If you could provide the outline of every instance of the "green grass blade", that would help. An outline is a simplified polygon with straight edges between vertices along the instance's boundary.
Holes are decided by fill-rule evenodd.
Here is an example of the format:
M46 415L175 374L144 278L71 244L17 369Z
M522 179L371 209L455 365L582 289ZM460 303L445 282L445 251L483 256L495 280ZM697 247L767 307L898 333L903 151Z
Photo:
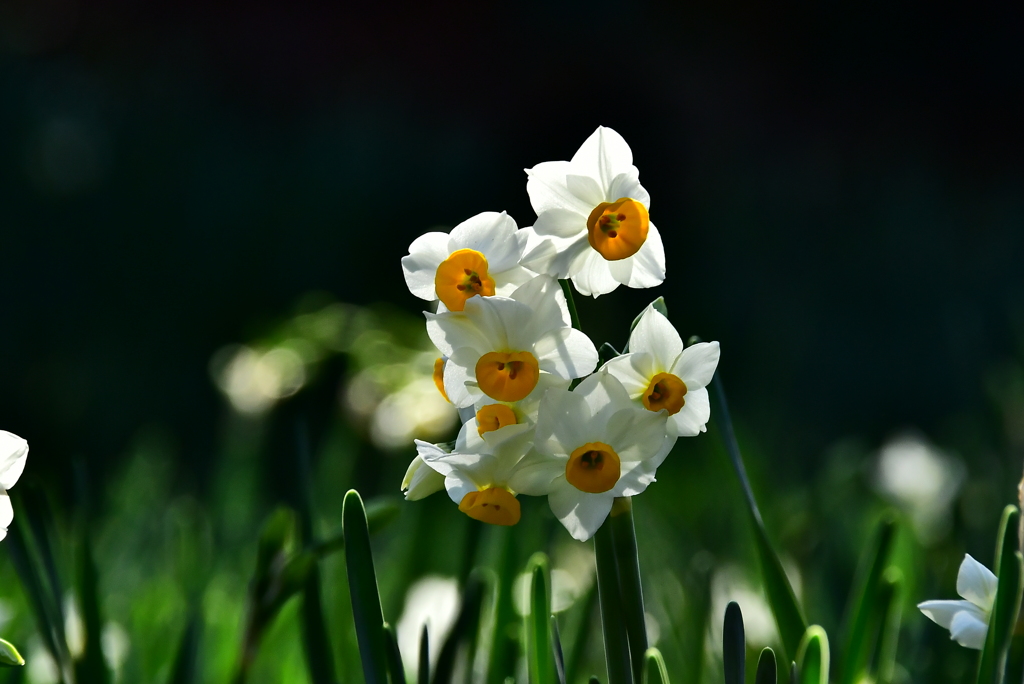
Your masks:
M15 646L4 639L0 638L0 666L9 667L19 667L24 665L25 661Z
M310 565L303 589L301 616L302 643L312 684L332 684L335 680L333 658L323 610L320 573L318 565L313 561Z
M797 664L800 684L828 684L829 666L830 657L828 639L824 629L817 625L812 625L807 630L799 646L797 653Z
M430 684L430 668L429 641L428 630L425 623L422 628L419 648L418 665L418 676L417 680L418 684Z
M565 663L558 626L556 615L550 615L550 630L552 641L551 645L553 653L557 679L559 684L567 684Z
M600 682L599 678L595 675L591 675L591 676L588 681L588 684L600 684Z
M1011 505L1005 508L1001 520L997 542L994 568L998 578L998 585L984 648L982 652L976 682L980 684L1002 684L1013 627L1016 622L1021 600L1022 577L1021 554L1017 549L1020 520L1020 511Z
M388 684L387 669L387 651L383 626L384 622L372 557L367 522L362 500L356 490L349 490L345 495L342 515L346 549L345 555L352 609L365 682L369 684Z
M781 563L771 544L749 482L733 427L719 373L715 373L712 383L718 403L717 420L722 438L743 490L748 510L754 530L755 546L761 569L764 589L778 627L785 655L791 657L796 653L802 638L807 629L807 623L797 602L794 592Z
M53 605L54 597L47 593L39 580L39 574L33 568L22 527L24 515L16 515L13 524L9 529L5 544L12 562L26 592L40 632L47 648L56 663L61 664L66 662L66 646L64 640L63 624L57 624L58 612Z
M551 605L550 573L548 559L543 553L535 553L529 561L526 569L531 578L530 589L530 610L526 620L526 651L530 684L555 684L557 678L552 647L552 638L550 629Z
M608 519L605 524L610 526L614 545L621 597L627 635L631 657L634 681L642 681L645 656L648 646L645 612L631 499L627 497L616 498Z
M401 511L399 498L388 496L374 498L366 503L365 511L369 532L371 536L377 533L398 518ZM344 549L344 534L341 532L326 539L312 544L311 549L318 557L322 558Z
M85 631L85 650L80 659L75 662L76 681L103 684L112 680L103 655L101 638L103 621L101 616L98 586L99 580L98 573L92 555L91 542L87 524L83 522L79 537L78 554L77 593L79 597Z
M390 684L406 684L405 671L397 641L397 636L394 629L390 624L385 622L383 628L384 632L388 658L388 667L390 678Z
M845 631L845 644L839 669L839 684L858 684L868 670L876 635L880 632L882 624L887 614L888 604L880 594L883 575L888 565L896 534L896 521L892 515L887 515L880 523L858 570L851 599L847 611Z
M200 624L197 615L193 613L190 617L180 640L167 684L192 684L198 681L197 676L198 672L197 661Z
M513 602L513 588L519 568L516 557L517 539L516 530L511 527L499 527L492 532L499 536L500 556L496 564L498 575L496 586L493 641L490 646L490 656L488 666L487 684L504 684L506 678L514 675L519 648L517 635L521 627Z
M657 648L651 647L644 653L644 666L642 674L642 680L643 684L670 684L670 681L665 663L661 653Z
M1024 634L1015 633L1012 637L1007 662L1005 677L1005 682L1020 682L1024 681Z
M799 670L797 665L794 660L791 664L789 672L789 684L799 684L800 681L799 676Z
M903 574L897 567L890 567L884 572L881 583L879 603L884 606L882 623L880 627L875 651L877 655L872 674L876 684L889 684L892 680L895 672L896 656L902 614L903 598Z
M755 684L777 684L778 678L777 663L774 651L769 647L765 647L760 654L758 660L755 678Z
M723 663L725 684L745 684L745 666L746 646L743 619L741 610L737 602L730 602L726 608L723 627Z
M597 581L601 611L601 618L609 684L633 684L628 638L625 626L612 536L609 524L603 524L594 536L597 573Z

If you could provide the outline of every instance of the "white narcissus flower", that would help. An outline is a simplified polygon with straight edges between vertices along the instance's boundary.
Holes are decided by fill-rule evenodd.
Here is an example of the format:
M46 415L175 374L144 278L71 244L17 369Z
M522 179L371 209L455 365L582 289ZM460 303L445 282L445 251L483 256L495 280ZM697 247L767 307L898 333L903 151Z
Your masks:
M425 463L444 476L444 486L453 502L459 505L459 510L473 518L491 524L509 526L516 524L521 518L520 504L516 498L516 491L511 485L522 460L532 449L534 430L529 424L512 424L493 430L480 431L474 418L462 427L453 452L447 453L436 445L417 441L417 448Z
M26 464L29 447L27 441L9 432L0 430L0 541L7 536L7 529L13 520L13 508L6 490L14 486L20 477Z
M637 408L615 376L599 372L587 378L573 391L550 389L542 399L536 431L534 452L524 457L510 481L510 486L521 493L548 497L551 510L575 539L585 541L595 533L609 514L614 498L639 494L656 478L652 462L662 450L666 435L666 413L648 411Z
M474 297L466 301L464 312L426 313L428 335L435 345L448 359L443 368L443 384L450 400L456 407L465 408L488 398L500 402L517 402L527 398L537 389L543 375L552 375L567 381L592 373L598 359L595 345L585 334L572 328L564 295L557 281L547 276L537 276L515 290L510 297Z
M984 647L991 613L997 590L998 580L990 570L969 555L965 555L958 572L956 591L964 600L936 600L921 602L917 607L931 620L950 631L952 640L965 647L980 650Z
M505 213L483 212L457 225L450 233L430 232L419 237L410 245L409 254L401 259L406 282L412 294L426 300L439 299L449 311L462 311L466 300L476 295L507 295L535 274L519 264L528 235L518 230L515 221Z
M405 499L409 501L420 500L434 493L444 489L444 477L423 462L422 456L418 453L416 457L411 461L401 485L401 490L405 495ZM441 449L435 445L429 445L436 449Z
M545 162L526 170L528 176L527 189L532 205L538 216L533 227L522 230L530 237L522 263L528 268L560 278L571 278L578 292L595 297L612 291L622 284L635 288L649 288L661 284L665 277L665 254L660 234L647 215L651 197L638 181L639 173L633 163L631 150L621 135L609 128L599 127L583 144L570 161Z
M668 428L672 437L693 436L705 431L710 414L709 396L706 387L711 381L719 360L720 350L718 342L698 343L684 349L681 337L665 316L649 305L629 337L629 352L613 359L604 365L602 369L620 380L632 399L651 411L667 410L669 415Z

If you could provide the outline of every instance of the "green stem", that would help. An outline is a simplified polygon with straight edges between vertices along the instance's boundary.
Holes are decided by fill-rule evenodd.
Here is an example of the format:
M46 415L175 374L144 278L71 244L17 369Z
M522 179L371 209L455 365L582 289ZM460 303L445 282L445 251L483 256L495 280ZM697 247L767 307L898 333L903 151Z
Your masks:
M634 682L642 682L645 657L648 647L643 596L631 500L629 497L616 498L606 524L610 526L618 575L620 593L632 664Z
M570 315L572 327L578 330L582 331L578 313L574 300L572 289L570 285L570 281L566 279L560 279L559 283L565 296L567 305Z
M633 684L628 637L624 621L622 601L616 564L614 542L610 525L604 524L599 528L594 537L597 572L597 579L608 676L608 684Z

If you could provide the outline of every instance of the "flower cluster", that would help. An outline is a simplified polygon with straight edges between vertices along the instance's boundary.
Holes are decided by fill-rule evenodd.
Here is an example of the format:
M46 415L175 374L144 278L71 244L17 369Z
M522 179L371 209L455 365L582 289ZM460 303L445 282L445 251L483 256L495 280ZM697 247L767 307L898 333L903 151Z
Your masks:
M520 518L519 495L547 496L552 511L576 540L588 540L608 517L614 499L643 493L678 438L704 432L710 413L707 389L719 360L718 342L685 344L665 315L652 305L641 314L630 335L627 350L599 367L599 353L590 338L572 324L569 279L579 293L596 297L622 286L649 288L665 281L665 260L661 236L649 218L650 196L640 184L629 147L617 132L601 126L584 143L570 161L544 162L528 170L527 190L537 215L534 226L520 229L506 213L483 212L456 226L450 233L432 232L415 239L402 263L406 281L413 295L438 303L436 313L426 313L427 332L440 353L433 376L441 394L461 411L463 425L454 444L416 442L418 454L409 468L402 486L411 501L444 489L465 514L488 523L513 526Z
M19 479L24 469L27 459L29 449L28 444L25 440L9 432L0 430L0 541L7 537L7 529L13 520L13 508L7 492Z

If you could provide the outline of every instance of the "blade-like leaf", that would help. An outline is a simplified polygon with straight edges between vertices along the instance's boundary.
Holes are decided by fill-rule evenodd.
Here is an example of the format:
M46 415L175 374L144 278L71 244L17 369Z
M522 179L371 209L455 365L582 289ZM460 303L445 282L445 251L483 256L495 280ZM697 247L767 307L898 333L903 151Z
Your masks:
M773 650L769 647L765 647L761 652L759 656L755 678L755 684L777 684L778 677L776 657Z
M181 638L174 660L168 684L192 684L197 681L197 659L199 639L200 621L195 613L189 619Z
M793 661L790 668L789 673L789 684L799 684L800 681L799 676L799 670L797 665L795 661Z
M764 589L777 624L785 654L790 657L794 655L807 628L807 624L779 558L772 546L750 485L732 423L719 373L715 373L712 383L718 401L717 420L723 441L741 485L754 531L755 548L761 569Z
M496 564L498 576L495 589L493 641L490 645L490 656L488 665L487 684L504 684L506 678L514 675L519 651L518 636L521 626L513 604L513 588L519 569L516 552L517 544L517 531L510 527L499 527L492 531L499 539L500 556Z
M552 640L552 648L558 684L566 684L566 673L564 657L562 649L557 619L555 615L550 615L550 628Z
M313 560L308 569L303 589L301 617L302 639L303 647L312 684L332 684L335 680L333 659L325 619L323 612L320 574L318 565Z
M430 670L429 639L427 625L424 623L421 633L418 662L418 675L417 680L418 684L430 684Z
M642 680L643 684L670 684L668 673L664 660L660 652L657 648L651 647L644 653L644 666L642 676Z
M888 564L895 538L896 526L895 517L889 514L880 523L859 568L847 612L845 635L845 645L839 670L839 684L858 684L867 671L872 658L872 649L876 637L887 614L888 602L881 600L880 591L883 574Z
M745 684L745 662L746 648L744 627L741 609L736 602L730 602L726 608L723 627L723 663L725 684Z
M372 535L387 527L390 523L396 520L401 511L397 497L377 497L367 502L365 510L369 532ZM317 556L322 558L336 552L344 550L344 533L339 533L313 545L311 549Z
M405 672L400 652L397 641L397 637L394 629L390 624L385 622L383 626L388 659L388 667L390 678L390 684L406 684Z
M614 545L621 598L632 665L634 681L641 681L648 643L646 629L646 621L632 508L632 500L628 497L616 498L605 525L610 526Z
M1002 684L1012 633L1021 602L1022 576L1022 558L1018 549L1018 533L1020 522L1020 512L1015 506L1009 505L1004 509L997 539L994 567L999 580L985 643L981 656L977 679L977 684Z
M26 662L14 645L4 639L0 639L0 666L11 667L23 666Z
M355 490L348 490L343 501L343 529L345 537L347 567L352 609L363 670L364 679L367 684L388 684L387 667L387 649L384 636L383 617L369 539L369 534L362 499Z
M895 672L896 656L902 613L903 595L903 574L897 567L890 567L884 572L879 589L879 603L883 608L883 617L874 651L878 654L872 675L876 684L889 684L892 680Z
M610 528L606 521L598 530L594 537L598 587L602 626L609 684L633 684L628 638L625 626L612 536Z
M808 628L801 641L797 653L797 666L800 684L828 684L829 664L829 646L827 636L823 628L817 625L813 625Z
M100 684L111 681L111 676L103 655L101 638L103 621L101 615L98 588L99 578L93 558L88 525L83 523L79 537L77 591L80 601L85 632L85 649L83 655L74 663L76 681Z
M550 630L551 604L549 563L544 553L536 553L531 557L527 566L527 571L531 578L530 591L530 610L526 620L526 651L530 684L555 684L557 677L552 648L552 638Z

